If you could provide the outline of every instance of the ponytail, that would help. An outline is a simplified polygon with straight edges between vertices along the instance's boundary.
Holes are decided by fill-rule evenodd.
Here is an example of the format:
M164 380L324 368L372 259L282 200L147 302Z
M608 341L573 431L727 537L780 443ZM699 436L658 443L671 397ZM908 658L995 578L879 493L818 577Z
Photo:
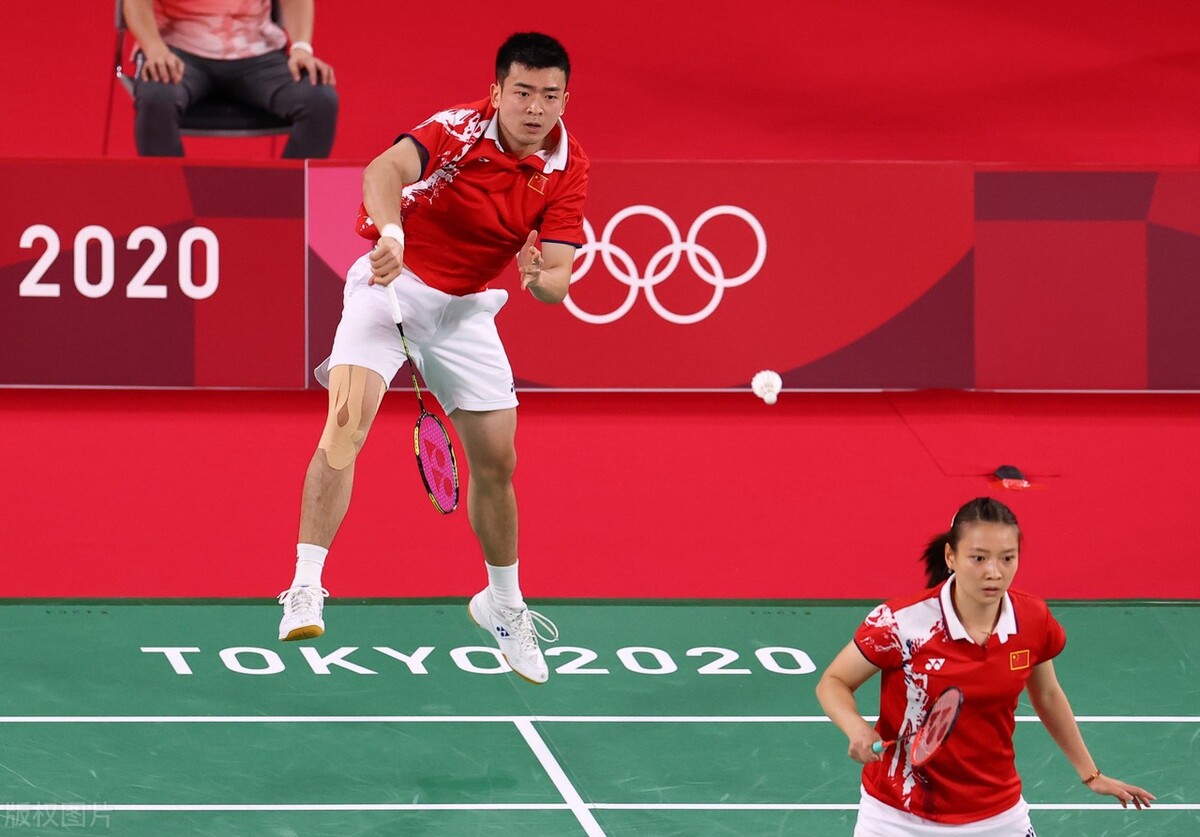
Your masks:
M933 538L926 547L922 557L925 567L928 588L934 588L950 577L951 573L947 565L945 554L946 546L952 543L953 529Z

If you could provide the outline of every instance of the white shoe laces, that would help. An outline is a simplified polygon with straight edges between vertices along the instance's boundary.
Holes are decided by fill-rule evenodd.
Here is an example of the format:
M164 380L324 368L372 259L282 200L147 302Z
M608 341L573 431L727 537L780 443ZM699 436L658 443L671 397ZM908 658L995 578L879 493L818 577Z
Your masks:
M329 591L322 587L294 587L279 593L278 602L284 606L287 613L292 614L310 612L315 613L325 598L329 596Z
M498 608L502 616L516 628L516 634L521 644L523 650L534 651L538 650L538 640L550 643L556 642L559 637L559 632L554 622L540 613L528 608L518 611L511 610L506 608Z

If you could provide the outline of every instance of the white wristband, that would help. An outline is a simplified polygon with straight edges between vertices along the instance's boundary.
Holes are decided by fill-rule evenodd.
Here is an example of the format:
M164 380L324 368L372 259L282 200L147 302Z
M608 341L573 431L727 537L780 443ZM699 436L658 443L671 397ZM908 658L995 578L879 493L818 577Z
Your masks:
M403 229L400 225L393 223L387 223L380 231L380 237L391 237L403 246L405 242L405 237Z
M289 54L296 49L302 49L308 51L311 55L315 55L312 44L306 41L295 41L290 45Z

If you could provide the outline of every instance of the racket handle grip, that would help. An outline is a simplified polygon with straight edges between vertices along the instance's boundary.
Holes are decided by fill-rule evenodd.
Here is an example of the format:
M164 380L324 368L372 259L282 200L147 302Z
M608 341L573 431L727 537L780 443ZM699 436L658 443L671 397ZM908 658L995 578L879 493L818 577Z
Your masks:
M875 754L882 754L886 748L895 743L894 741L886 742L881 740L874 743L871 748Z
M396 323L401 323L403 318L397 295L393 285L390 283L384 287L389 303L393 320Z

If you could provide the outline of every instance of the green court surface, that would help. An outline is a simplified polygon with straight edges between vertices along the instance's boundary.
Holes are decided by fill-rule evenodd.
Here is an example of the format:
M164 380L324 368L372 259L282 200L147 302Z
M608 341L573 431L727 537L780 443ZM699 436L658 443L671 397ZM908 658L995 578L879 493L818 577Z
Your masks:
M0 695L0 829L26 834L247 835L850 835L858 796L858 766L846 757L844 737L822 716L813 694L816 678L874 603L548 602L534 605L557 622L563 639L549 651L552 680L539 688L508 674L486 635L469 621L463 601L329 601L326 635L309 643L276 642L278 606L264 601L29 602L0 603L3 691ZM1131 811L1085 790L1023 701L1017 731L1018 763L1040 837L1056 835L1200 835L1200 654L1200 603L1055 603L1070 639L1056 666L1095 759L1106 772L1151 789L1160 801L1149 811ZM864 715L877 710L874 681L859 696Z

